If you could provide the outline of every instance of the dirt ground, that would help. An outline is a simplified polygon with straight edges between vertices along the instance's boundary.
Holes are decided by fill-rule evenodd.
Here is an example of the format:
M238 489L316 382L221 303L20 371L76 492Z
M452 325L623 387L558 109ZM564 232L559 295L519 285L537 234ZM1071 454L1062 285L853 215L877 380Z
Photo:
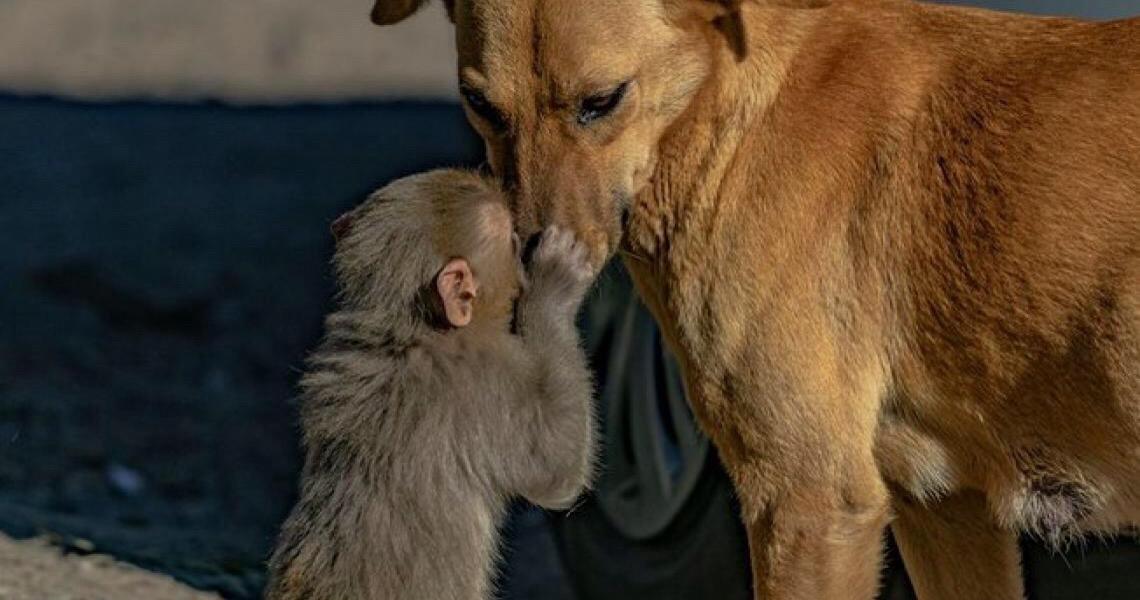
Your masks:
M46 596L56 600L203 600L218 599L217 595L198 591L179 583L170 577L149 572L101 554L67 554L47 540L39 539L17 541L0 534L0 598L7 600L43 600Z

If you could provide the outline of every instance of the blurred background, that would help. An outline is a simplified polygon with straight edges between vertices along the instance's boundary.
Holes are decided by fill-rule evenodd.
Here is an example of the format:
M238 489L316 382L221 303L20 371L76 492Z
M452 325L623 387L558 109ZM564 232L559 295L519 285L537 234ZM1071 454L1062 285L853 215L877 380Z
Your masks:
M482 150L456 103L453 33L438 3L396 28L377 29L368 22L368 0L196 0L0 0L0 421L0 552L0 598L131 598L258 597L264 581L263 562L294 497L299 465L294 388L306 351L314 346L331 295L329 222L376 186L429 167L479 164ZM549 515L518 505L508 525L500 585L505 599L747 598L747 559L730 492L712 451L692 426L671 359L663 353L651 321L633 296L619 265L608 270L581 323L600 379L606 467L597 494L570 515ZM1062 555L1051 555L1028 539L1026 573L1034 598L1140 598L1140 551L1134 541L1096 542ZM1100 18L1140 14L1140 1L997 0L967 4ZM890 571L885 597L907 598L908 585L897 565Z

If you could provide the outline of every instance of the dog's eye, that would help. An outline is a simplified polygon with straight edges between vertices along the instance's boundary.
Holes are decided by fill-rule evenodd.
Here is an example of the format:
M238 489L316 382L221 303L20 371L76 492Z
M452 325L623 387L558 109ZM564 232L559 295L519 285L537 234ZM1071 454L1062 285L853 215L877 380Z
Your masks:
M506 120L500 111L493 105L488 100L482 92L466 86L462 86L460 90L465 101L472 111L487 121L494 128L498 130L506 129Z
M622 101L629 87L629 82L625 82L610 92L590 97L582 101L577 117L578 122L583 125L589 124L612 113Z

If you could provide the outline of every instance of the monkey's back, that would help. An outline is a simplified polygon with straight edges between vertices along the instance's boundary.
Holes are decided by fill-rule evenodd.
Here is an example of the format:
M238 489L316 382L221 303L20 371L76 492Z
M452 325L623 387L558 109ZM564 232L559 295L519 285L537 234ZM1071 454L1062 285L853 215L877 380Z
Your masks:
M495 533L504 508L504 499L488 491L486 474L479 468L479 449L471 448L472 416L481 413L466 390L481 387L471 380L481 361L410 338L402 340L388 332L374 332L351 319L330 319L330 329L302 381L302 420L305 460L299 500L284 526L272 561L268 598L472 600L485 597L495 551Z

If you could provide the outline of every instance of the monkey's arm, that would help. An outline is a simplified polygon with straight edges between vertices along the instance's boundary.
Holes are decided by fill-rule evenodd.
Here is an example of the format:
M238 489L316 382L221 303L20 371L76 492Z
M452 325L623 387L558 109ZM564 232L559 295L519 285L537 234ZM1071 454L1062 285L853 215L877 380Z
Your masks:
M518 311L519 329L523 350L529 360L523 363L531 372L524 375L524 380L531 382L516 405L530 413L528 420L534 424L525 428L526 439L522 449L533 458L524 464L527 471L519 473L520 493L530 501L546 508L567 508L589 484L592 472L595 435L592 414L592 379L574 322L574 318L594 275L589 265L586 250L569 232L552 229L546 232L530 265L531 284L520 300Z

